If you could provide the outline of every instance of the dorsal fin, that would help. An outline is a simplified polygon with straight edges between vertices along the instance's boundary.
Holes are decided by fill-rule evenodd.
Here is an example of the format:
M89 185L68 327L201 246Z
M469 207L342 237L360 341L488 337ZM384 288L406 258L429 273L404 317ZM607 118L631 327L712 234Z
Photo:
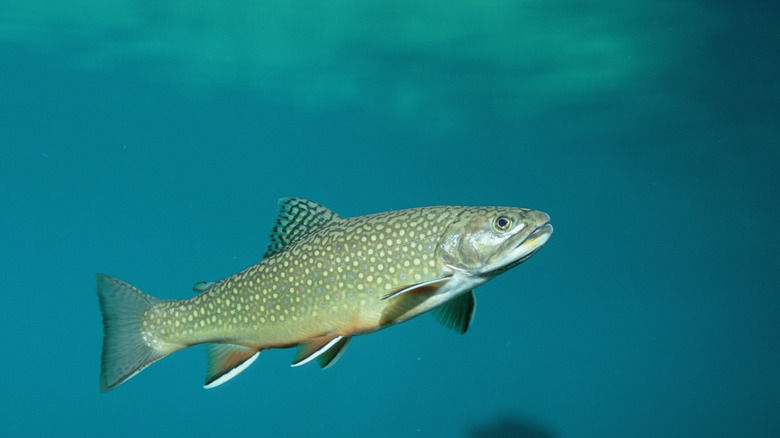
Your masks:
M270 238L271 241L265 254L264 258L274 255L306 236L340 219L339 215L321 205L303 198L295 197L287 197L279 199L276 217Z

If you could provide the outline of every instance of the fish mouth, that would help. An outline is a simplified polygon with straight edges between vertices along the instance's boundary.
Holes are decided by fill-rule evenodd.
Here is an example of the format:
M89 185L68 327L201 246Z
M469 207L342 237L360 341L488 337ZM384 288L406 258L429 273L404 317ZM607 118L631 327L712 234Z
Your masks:
M491 261L481 275L493 277L510 269L524 262L533 255L546 243L553 231L553 227L549 222L549 216L543 213L543 219L537 222L538 225L529 233L525 237L515 236L519 242L511 246L513 242L507 242L507 250L503 251L499 250Z
M553 228L548 220L537 227L524 239L515 247L514 253L515 260L512 264L513 266L523 262L529 258L539 250L547 241L553 232Z

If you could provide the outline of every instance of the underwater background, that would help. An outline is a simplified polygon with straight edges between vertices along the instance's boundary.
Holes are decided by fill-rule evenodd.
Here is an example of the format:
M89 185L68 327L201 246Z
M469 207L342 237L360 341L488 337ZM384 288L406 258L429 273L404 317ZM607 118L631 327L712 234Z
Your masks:
M527 0L265 1L26 0L0 3L0 265L2 269L2 423L4 436L522 437L780 437L780 142L780 6L774 1ZM438 204L522 206L549 212L555 232L545 247L528 261L476 290L478 306L471 330L462 337L425 316L355 340L339 363L324 372L314 365L290 369L293 350L269 350L241 375L216 389L204 390L205 360L202 345L175 353L109 393L97 392L102 330L93 274L103 271L160 298L190 298L194 282L219 280L259 261L265 251L278 197L304 196L347 216Z

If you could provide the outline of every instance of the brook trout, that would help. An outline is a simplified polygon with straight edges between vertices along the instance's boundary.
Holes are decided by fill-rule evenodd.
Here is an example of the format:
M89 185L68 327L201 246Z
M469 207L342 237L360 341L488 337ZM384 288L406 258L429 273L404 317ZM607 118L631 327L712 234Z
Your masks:
M98 297L103 318L104 334L99 387L102 392L115 388L154 362L178 350L205 342L208 362L205 389L218 386L247 368L264 349L298 347L292 365L297 367L315 359L323 369L335 363L353 337L374 332L430 311L444 326L464 334L471 324L475 309L474 288L527 260L546 243L553 230L546 213L524 208L444 206L407 209L345 219L319 204L300 198L284 198L279 201L277 215L263 261L218 282L195 283L196 297L180 300L160 300L105 274L96 274Z

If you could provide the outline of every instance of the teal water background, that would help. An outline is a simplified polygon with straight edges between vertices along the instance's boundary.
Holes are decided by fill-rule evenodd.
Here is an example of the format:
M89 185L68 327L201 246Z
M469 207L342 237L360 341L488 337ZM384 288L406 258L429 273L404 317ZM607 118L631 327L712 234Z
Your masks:
M780 123L779 7L772 1L433 1L233 2L116 0L107 3L32 0L0 3L0 228L2 279L2 418L3 436L528 437L780 437L780 255ZM159 298L189 298L193 282L219 280L257 262L265 251L278 197L304 195L347 217L415 206L446 204L523 206L549 212L556 233L531 260L477 289L478 310L470 332L460 337L426 316L353 341L337 365L323 372L313 365L292 369L290 349L266 351L246 372L219 388L204 391L205 358L200 345L172 355L108 394L97 392L102 329L94 282L96 271L116 276Z

